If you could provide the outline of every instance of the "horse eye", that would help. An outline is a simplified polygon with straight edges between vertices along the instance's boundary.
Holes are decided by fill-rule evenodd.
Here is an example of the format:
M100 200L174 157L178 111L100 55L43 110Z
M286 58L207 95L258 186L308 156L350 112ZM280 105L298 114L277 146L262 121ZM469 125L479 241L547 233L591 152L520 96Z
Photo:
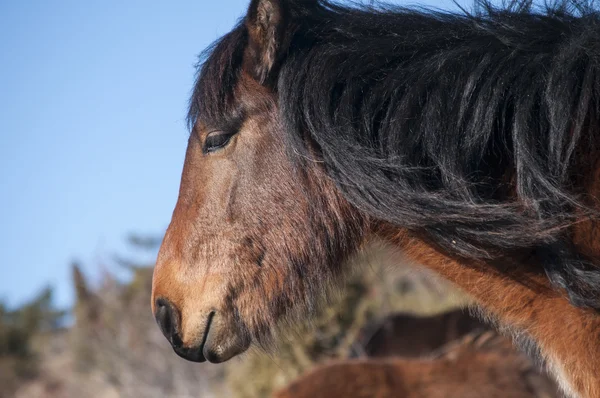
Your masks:
M213 152L226 146L234 134L222 131L213 131L207 135L203 147L203 153L205 154Z

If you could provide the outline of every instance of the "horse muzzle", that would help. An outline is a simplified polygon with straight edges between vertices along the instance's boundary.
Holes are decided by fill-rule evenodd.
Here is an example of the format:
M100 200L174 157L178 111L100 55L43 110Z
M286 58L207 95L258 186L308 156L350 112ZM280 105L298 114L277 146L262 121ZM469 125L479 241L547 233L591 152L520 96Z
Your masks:
M247 350L251 344L247 333L229 322L219 313L211 310L195 329L202 332L194 333L194 337L187 339L183 336L181 312L170 302L164 298L158 298L155 303L155 319L160 329L171 345L176 355L193 362L201 362L222 363Z

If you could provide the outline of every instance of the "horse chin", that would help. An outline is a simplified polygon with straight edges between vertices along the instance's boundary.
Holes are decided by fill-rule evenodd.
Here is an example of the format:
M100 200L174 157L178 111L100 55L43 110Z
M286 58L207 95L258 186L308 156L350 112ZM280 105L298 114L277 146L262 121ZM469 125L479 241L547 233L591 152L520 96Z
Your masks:
M206 338L202 351L204 357L207 361L215 364L224 362L246 351L250 346L251 340L243 333L236 333L237 328L227 327L228 328L211 327Z

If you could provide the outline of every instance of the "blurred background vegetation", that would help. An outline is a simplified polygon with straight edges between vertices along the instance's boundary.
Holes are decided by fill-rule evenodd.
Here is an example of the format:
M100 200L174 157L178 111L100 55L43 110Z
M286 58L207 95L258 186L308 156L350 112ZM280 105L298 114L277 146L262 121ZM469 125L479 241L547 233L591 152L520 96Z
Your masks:
M51 289L45 289L32 301L14 309L9 309L0 303L0 397L216 397L232 397L251 398L268 397L273 390L283 386L308 369L327 360L363 356L364 331L391 313L400 311L419 314L436 314L465 304L466 300L461 294L432 276L407 264L401 268L391 266L390 255L385 247L377 246L356 260L345 288L341 290L332 303L324 308L316 319L284 335L275 355L256 351L222 365L188 363L176 356L156 326L149 309L152 266L116 256L114 260L130 276L124 280L107 272L98 280L91 280L82 273L80 264L72 263L72 282L76 295L76 303L72 309L54 309ZM160 238L133 236L128 240L130 245L149 251L155 251L160 242Z

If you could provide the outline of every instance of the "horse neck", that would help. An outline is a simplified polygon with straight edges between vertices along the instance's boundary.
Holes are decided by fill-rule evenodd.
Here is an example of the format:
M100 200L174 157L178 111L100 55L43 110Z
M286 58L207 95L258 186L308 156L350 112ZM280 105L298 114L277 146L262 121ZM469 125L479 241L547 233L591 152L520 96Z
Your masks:
M600 354L600 344L597 344L600 331L600 318L590 310L575 307L559 292L552 288L546 276L538 273L524 274L522 270L529 268L523 263L506 264L500 272L497 266L482 263L468 263L452 258L402 230L389 233L386 239L401 249L407 258L432 270L454 284L474 298L480 308L498 321L499 325L519 337L525 335L536 344L538 351L550 371L557 379L561 386L570 396L585 398L600 397L600 377L597 373Z

